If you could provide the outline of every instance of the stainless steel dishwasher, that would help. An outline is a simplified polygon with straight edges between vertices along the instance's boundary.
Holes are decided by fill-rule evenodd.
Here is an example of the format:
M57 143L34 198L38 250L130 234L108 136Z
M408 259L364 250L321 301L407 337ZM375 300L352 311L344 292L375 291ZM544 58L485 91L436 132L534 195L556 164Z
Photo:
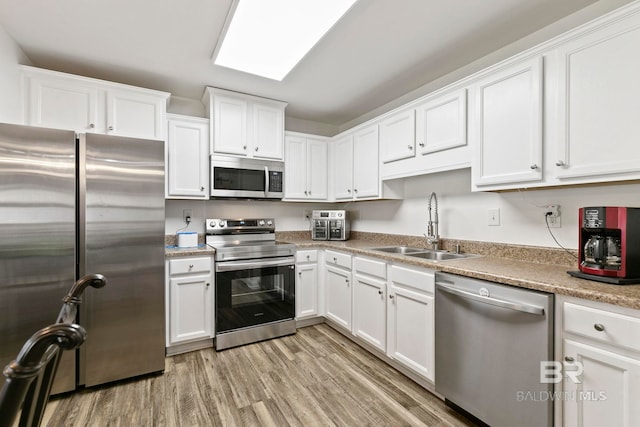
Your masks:
M436 272L435 300L435 387L437 392L444 396L448 405L466 412L481 421L494 427L509 426L551 426L553 421L552 384L541 380L541 362L553 361L553 295L450 274Z

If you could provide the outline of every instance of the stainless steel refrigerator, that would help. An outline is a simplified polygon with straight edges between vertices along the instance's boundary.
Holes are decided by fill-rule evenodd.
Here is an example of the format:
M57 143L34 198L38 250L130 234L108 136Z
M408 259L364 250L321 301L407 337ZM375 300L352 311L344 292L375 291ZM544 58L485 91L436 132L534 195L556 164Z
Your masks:
M75 132L15 125L0 124L0 370L16 356L23 343L37 330L54 322L62 304L61 299L76 279L86 274L99 273L106 276L108 283L104 288L86 290L77 320L87 331L87 339L78 352L65 352L53 388L53 393L73 390L78 385L90 386L164 370L164 142L93 134L81 134L76 137Z

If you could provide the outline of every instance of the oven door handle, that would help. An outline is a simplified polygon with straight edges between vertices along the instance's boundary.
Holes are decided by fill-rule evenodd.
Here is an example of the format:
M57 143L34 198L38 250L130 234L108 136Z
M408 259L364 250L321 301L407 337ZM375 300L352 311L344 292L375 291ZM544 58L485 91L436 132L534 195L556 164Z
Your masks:
M294 266L295 261L295 257L282 257L275 259L266 259L251 260L233 261L215 262L215 272L224 272L258 268L284 266Z

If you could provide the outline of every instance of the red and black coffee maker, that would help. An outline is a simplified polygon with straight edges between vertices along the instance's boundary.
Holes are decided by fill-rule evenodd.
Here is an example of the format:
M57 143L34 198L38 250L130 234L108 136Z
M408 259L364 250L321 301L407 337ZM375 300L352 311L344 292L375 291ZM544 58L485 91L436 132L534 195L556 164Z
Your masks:
M579 209L579 273L574 276L616 284L625 284L640 283L640 208L618 207L585 207Z

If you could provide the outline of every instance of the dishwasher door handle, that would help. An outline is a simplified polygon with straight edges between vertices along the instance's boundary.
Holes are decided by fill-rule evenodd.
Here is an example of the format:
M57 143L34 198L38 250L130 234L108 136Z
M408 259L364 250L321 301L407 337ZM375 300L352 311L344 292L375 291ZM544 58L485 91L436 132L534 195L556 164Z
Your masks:
M509 301L486 296L477 295L473 293L448 286L441 282L436 282L438 288L447 293L470 299L475 301L500 307L513 310L537 315L544 316L545 312L544 308L528 304Z

